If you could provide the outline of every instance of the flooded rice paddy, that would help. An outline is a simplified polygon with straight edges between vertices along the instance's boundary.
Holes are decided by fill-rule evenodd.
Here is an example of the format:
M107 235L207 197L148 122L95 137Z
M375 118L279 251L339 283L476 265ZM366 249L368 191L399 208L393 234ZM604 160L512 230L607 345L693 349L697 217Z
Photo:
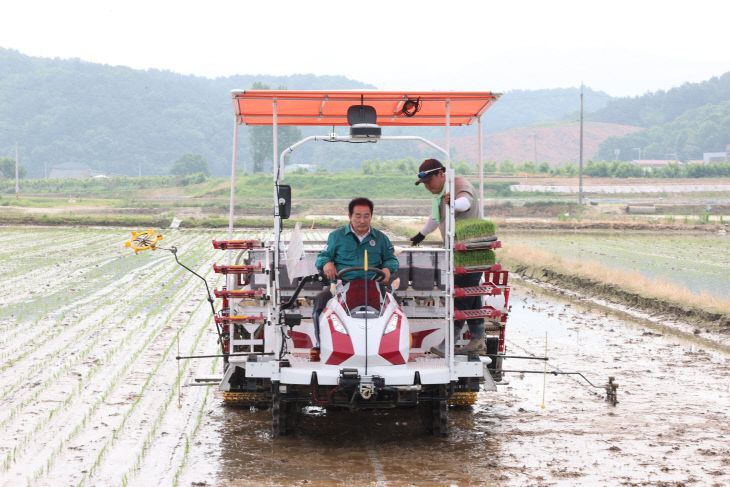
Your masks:
M576 232L572 231L552 232L510 232L502 236L503 243L518 242L567 258L590 261L626 271L636 271L646 278L654 280L661 279L687 288L696 294L705 294L724 299L730 294L730 234L693 234L645 232L620 233L615 231Z
M730 485L730 349L726 337L673 331L670 323L618 317L578 297L549 297L529 284L515 286L508 330L508 354L544 355L547 334L548 371L579 371L600 387L613 375L619 384L617 407L603 401L603 389L593 388L574 376L511 373L496 392L480 392L475 407L449 410L450 437L441 439L424 436L417 411L327 411L317 408L308 409L294 437L272 438L270 411L226 407L215 387L185 387L194 376L220 374L221 364L212 359L176 362L178 347L182 354L215 353L216 338L201 283L175 265L171 255L160 251L135 256L122 246L129 233L119 230L35 230L31 240L24 229L10 229L0 237L2 263L7 277L0 285L0 486L130 485L235 486L262 485L546 485ZM223 255L209 244L221 234L192 232L166 236L165 242L179 246L181 259L217 286L211 264ZM542 371L543 362L509 359L505 368Z

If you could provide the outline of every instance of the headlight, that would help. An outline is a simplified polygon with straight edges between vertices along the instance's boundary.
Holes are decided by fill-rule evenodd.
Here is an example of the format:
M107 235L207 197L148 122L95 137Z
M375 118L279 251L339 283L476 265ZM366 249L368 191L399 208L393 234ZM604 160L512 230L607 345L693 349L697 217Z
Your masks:
M396 330L397 326L400 321L400 316L396 313L394 313L389 320L384 330L383 335L387 334Z
M349 335L347 330L339 318L336 314L332 313L333 314L330 314L329 318L332 324L334 330L340 333L345 335Z

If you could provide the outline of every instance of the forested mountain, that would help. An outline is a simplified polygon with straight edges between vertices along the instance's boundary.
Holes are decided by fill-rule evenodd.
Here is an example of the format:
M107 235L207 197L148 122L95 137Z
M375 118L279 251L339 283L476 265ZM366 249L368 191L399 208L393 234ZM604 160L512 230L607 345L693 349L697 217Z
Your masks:
M198 153L207 158L212 174L223 175L230 171L233 116L230 90L250 87L256 80L274 87L283 86L300 89L355 88L374 88L369 85L338 76L293 75L285 76L245 75L211 79L155 70L135 70L125 67L103 65L74 60L36 58L0 48L0 154L14 156L14 145L19 144L19 160L28 169L29 177L43 177L44 169L62 163L82 163L100 171L126 175L137 175L140 169L143 175L167 174L174 160L184 153ZM246 134L243 130L240 146L244 160L247 155Z
M671 122L687 111L708 105L730 101L730 71L719 77L714 77L707 81L696 83L687 83L666 91L661 90L636 97L617 98L610 101L605 107L585 116L587 120L598 121L646 127L651 127Z
M290 89L340 89L375 88L370 85L340 76L295 75L289 76L243 75L211 79L156 70L137 70L82 61L30 57L13 50L0 48L0 156L15 156L15 143L19 149L19 159L28 171L28 177L41 177L54 166L64 163L85 164L96 170L112 174L141 175L167 174L174 161L184 153L202 154L208 161L211 173L220 176L227 175L230 167L233 117L230 90L250 88L256 80L272 87L286 86ZM578 88L508 92L486 113L483 125L485 133L493 133L542 121L560 118L578 109ZM326 147L308 147L296 153L292 161L318 164L333 169L359 166L363 159L421 156L420 148L412 145L393 151L387 144L366 144L351 151L328 143ZM239 135L239 159L246 168L251 168L247 133L244 127ZM598 110L611 98L603 93L586 90L586 107ZM431 138L443 137L442 128L424 128L417 134ZM452 129L454 137L476 134L476 126ZM326 133L327 128L303 129L304 135ZM396 135L404 132L398 128L388 128L386 133ZM338 128L338 133L345 133L347 128Z
M702 159L703 152L724 152L727 144L730 144L730 100L716 104L710 104L687 111L672 121L620 137L609 137L600 146L596 159L609 161L614 159L614 149L620 150L620 160L628 160L637 158L640 147L642 159L676 159L683 161Z
M620 150L620 160L637 159L640 147L643 159L662 159L677 158L682 161L701 159L703 152L721 152L730 142L730 72L700 83L687 83L667 91L659 91L638 97L614 99L604 108L586 116L587 120L609 122L646 127L645 130L621 137L611 137L601 144L597 158L607 160L614 160L614 150Z
M537 122L557 120L562 118L569 114L573 121L578 121L580 105L580 88L559 88L527 91L523 90L508 91L502 97L489 111L489 119L484 121L486 133L493 133L500 132L514 128L527 126ZM599 110L605 107L613 99L609 94L584 87L584 112L590 112Z

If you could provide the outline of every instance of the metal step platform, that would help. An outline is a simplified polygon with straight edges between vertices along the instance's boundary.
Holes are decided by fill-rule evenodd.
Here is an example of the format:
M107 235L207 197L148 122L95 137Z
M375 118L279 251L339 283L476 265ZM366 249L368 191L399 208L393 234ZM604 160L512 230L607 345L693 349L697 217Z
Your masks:
M248 324L252 324L262 322L266 319L262 313L258 315L247 316L243 315L235 316L215 316L215 323L219 323Z
M239 249L246 250L244 249L262 248L263 244L260 240L213 240L212 242L215 249L225 250L230 249Z
M473 296L493 296L502 294L504 290L505 286L498 286L491 283L485 283L479 286L461 287L454 287L454 297L459 298Z
M216 273L225 274L259 274L263 273L265 269L260 265L218 265L214 263L213 268Z
M503 312L491 306L486 306L480 309L466 310L454 310L454 320L464 320L480 318L499 318Z
M217 298L232 299L238 298L253 299L267 299L267 297L263 292L263 288L256 290L244 290L240 289L232 290L221 290L215 289L214 293Z

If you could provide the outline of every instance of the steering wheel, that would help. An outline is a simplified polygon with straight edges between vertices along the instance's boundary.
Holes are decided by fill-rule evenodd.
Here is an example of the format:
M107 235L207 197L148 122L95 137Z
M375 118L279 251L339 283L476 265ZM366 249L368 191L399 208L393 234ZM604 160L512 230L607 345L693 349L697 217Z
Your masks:
M375 272L376 276L374 278L375 282L380 282L385 279L386 275L381 269L374 267L370 267L366 270ZM337 273L340 275L342 275L348 272L353 271L365 271L365 267L361 266L353 266L355 267L350 267L343 269Z

